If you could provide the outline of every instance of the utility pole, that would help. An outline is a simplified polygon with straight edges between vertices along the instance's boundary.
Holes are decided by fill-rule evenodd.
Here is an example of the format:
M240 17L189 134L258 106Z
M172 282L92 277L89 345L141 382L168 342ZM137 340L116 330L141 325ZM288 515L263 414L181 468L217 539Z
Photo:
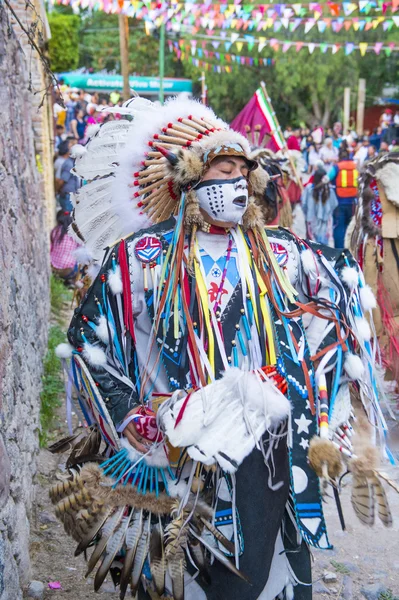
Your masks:
M121 72L123 79L123 93L122 93L124 101L128 100L131 96L129 81L129 54L128 49L129 39L128 16L123 14L118 14L119 24L120 51L121 61Z
M160 30L159 53L159 101L162 105L164 102L164 81L165 59L165 21L160 26Z
M365 107L366 85L366 80L361 78L360 77L358 84L358 94L357 109L356 130L358 135L362 135L364 130L364 115Z
M349 87L345 87L344 92L344 96L343 119L343 131L344 135L347 135L349 131L350 111L350 102L351 88Z

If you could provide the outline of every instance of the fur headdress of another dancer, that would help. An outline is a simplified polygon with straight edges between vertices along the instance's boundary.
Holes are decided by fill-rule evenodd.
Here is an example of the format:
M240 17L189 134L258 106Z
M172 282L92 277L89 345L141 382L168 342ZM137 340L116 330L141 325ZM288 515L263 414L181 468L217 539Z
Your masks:
M126 103L120 111L129 118L106 123L94 131L87 145L76 157L74 173L87 182L75 196L73 232L94 258L100 259L103 249L109 244L130 233L163 221L177 214L182 194L186 196L184 223L186 230L202 226L203 222L194 188L215 158L226 155L243 157L249 165L248 180L250 193L262 193L267 184L268 176L263 169L257 169L257 162L250 158L251 148L245 137L229 128L227 124L217 118L211 109L193 100L173 99L162 106L140 98L134 98ZM263 226L262 212L251 197L243 219L243 227L247 229Z

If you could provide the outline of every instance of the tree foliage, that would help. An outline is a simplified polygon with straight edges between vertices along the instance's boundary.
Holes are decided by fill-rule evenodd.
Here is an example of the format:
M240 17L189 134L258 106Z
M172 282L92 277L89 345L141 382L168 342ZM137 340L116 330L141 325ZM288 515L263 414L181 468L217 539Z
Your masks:
M81 20L79 16L54 12L48 16L51 33L51 38L49 42L49 54L52 70L55 72L69 71L77 68L79 63L79 50L78 46L79 36L79 29L81 25Z

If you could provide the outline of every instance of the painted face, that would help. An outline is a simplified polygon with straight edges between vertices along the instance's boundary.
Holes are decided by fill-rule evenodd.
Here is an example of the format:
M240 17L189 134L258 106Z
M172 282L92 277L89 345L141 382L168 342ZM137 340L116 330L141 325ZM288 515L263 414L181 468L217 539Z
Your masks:
M196 193L200 208L204 211L216 222L227 223L240 224L248 205L248 184L245 176L240 176L232 179L212 179L201 182L196 188Z

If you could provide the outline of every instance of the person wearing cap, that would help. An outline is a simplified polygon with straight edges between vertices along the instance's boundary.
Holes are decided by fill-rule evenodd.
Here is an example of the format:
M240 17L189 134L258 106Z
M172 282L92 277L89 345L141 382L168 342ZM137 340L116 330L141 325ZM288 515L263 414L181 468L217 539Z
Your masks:
M348 447L336 442L336 429L351 427L350 387L369 390L363 399L369 412L379 405L374 365L375 355L358 337L367 333L361 302L355 303L363 277L350 253L299 239L287 229L266 229L261 208L254 197L264 194L269 177L253 158L247 138L232 130L207 107L191 100L175 99L162 106L137 98L125 102L120 111L130 119L109 122L96 131L75 163L74 173L87 183L75 194L72 229L99 272L67 330L69 343L58 350L59 356L71 359L71 374L78 391L78 402L90 426L85 444L73 449L74 464L84 464L78 477L52 492L60 519L78 543L77 555L94 546L86 574L96 569L94 588L99 590L109 571L124 598L129 587L139 599L164 595L177 600L273 600L278 597L312 599L309 546L330 549L320 493L356 460ZM334 404L340 410L349 403L349 410L335 419Z
M386 108L380 117L380 125L383 130L388 128L391 126L393 119L393 112L390 108Z

